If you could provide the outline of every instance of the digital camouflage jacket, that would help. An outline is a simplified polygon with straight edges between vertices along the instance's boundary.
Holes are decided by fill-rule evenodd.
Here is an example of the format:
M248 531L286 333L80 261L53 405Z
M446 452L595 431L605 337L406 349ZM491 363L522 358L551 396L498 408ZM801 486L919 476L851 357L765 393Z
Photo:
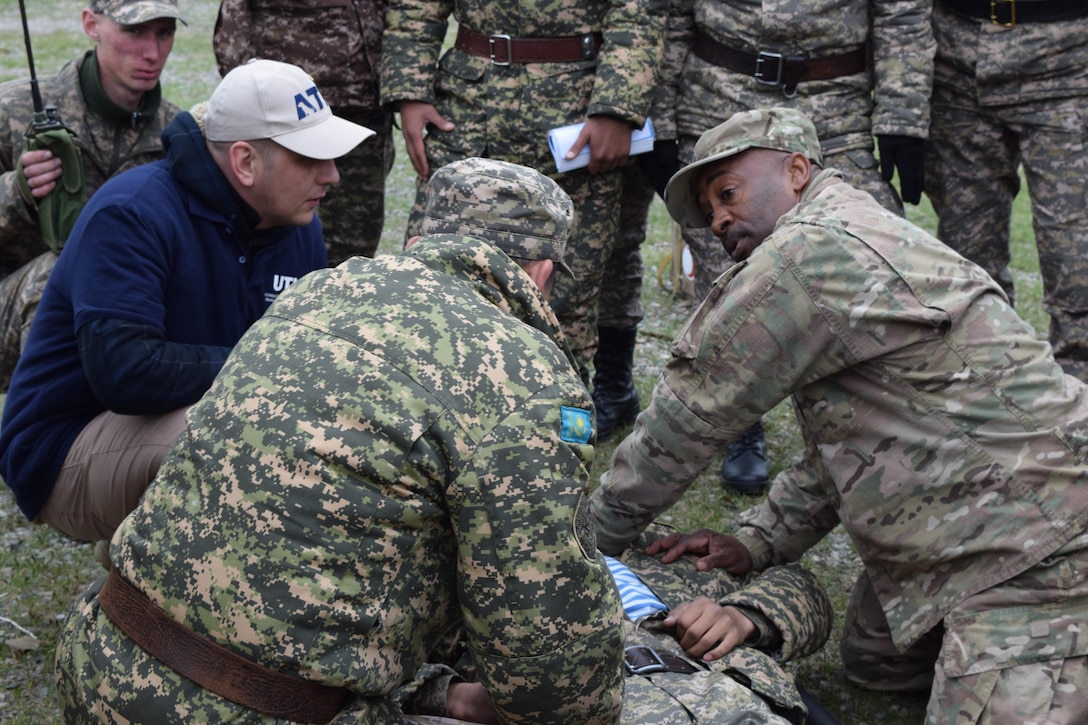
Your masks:
M622 640L620 601L595 548L586 495L592 455L592 402L573 366L553 312L522 268L489 243L465 237L431 235L400 256L360 257L306 276L283 293L240 341L211 389L190 411L185 431L136 511L121 525L110 550L118 572L185 626L262 665L354 691L336 723L392 723L400 717L388 694L412 676L447 632L461 625L505 723L614 723L620 714ZM78 722L103 709L143 722L225 722L248 712L195 685L141 651L99 611L93 587L76 606L62 638L58 665L65 716Z
M213 36L213 47L221 75L252 58L268 58L298 65L311 75L333 109L361 109L376 110L379 106L379 84L385 11L389 0L277 0L222 0Z

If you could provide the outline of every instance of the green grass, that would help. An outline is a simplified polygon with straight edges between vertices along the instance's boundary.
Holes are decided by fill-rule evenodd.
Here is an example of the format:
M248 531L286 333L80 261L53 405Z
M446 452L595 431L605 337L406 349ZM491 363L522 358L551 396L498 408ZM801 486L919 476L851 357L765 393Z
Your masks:
M0 722L33 725L59 722L52 686L52 658L58 631L72 598L100 573L89 545L69 541L46 527L29 525L15 507L10 491L0 486L0 633ZM671 339L687 317L688 303L659 286L656 272L672 252L669 220L662 204L657 200L651 210L649 237L643 248L646 264L644 299L647 317L640 328L635 380L644 403L650 399L653 383L667 355ZM834 638L822 652L794 666L799 679L845 723L883 723L895 725L921 722L925 697L873 694L846 684L838 673L837 649ZM181 4L190 26L180 27L164 78L164 95L185 109L207 98L218 79L211 48L211 33L218 5L215 0L184 0ZM84 2L69 0L27 0L38 75L49 75L88 44L77 19ZM710 467L678 505L664 516L674 525L686 529L704 526L727 531L733 516L752 501L721 492L715 466ZM1046 319L1040 307L1041 287L1025 193L1017 199L1013 233L1013 269L1020 313L1039 330L1046 331ZM841 613L859 567L847 538L836 532L805 556L805 563L817 573ZM407 212L414 194L414 173L402 148L388 183L386 228L379 253L397 253L403 238ZM0 0L0 81L27 76L26 58L16 0ZM789 405L782 404L764 419L773 468L776 472L794 461L800 453L800 436ZM926 203L908 210L909 218L932 231L936 225L932 211ZM607 464L617 440L599 446L598 470ZM28 650L25 629L36 636L37 646Z

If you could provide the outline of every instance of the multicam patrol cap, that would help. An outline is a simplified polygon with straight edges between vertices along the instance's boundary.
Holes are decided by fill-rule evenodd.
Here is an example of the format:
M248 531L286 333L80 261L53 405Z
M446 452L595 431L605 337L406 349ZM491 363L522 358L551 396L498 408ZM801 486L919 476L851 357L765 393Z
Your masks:
M93 13L104 15L120 25L135 25L159 18L174 18L187 26L186 22L182 17L177 6L177 0L92 0L89 7Z
M751 148L763 148L791 153L800 152L817 164L822 165L822 155L815 127L805 115L796 110L785 108L768 108L739 112L723 123L703 133L695 146L695 161L678 172L671 178L666 188L666 206L672 218L682 225L692 228L709 227L706 215L699 205L697 192L694 187L698 172L708 165L738 154Z
M467 158L443 166L433 173L426 189L426 203L420 231L422 235L447 233L476 237L493 243L515 260L528 261L550 259L557 270L573 278L573 274L564 260L567 239L573 222L573 204L569 196L555 181L531 168L493 159Z

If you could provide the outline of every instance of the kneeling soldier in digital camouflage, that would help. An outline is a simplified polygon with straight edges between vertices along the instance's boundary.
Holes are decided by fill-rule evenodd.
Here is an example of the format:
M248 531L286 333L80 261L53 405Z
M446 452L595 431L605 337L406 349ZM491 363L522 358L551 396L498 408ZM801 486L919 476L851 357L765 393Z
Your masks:
M351 259L335 269L312 272L284 292L238 343L212 387L189 412L186 428L142 500L111 541L112 570L79 598L60 638L56 664L59 696L66 721L395 723L402 717L388 693L411 678L445 634L462 625L495 708L506 723L616 723L622 689L622 605L596 548L586 498L594 442L592 404L547 298L552 272L568 273L561 260L573 213L570 199L553 181L526 167L470 158L444 167L431 179L424 237L402 255Z

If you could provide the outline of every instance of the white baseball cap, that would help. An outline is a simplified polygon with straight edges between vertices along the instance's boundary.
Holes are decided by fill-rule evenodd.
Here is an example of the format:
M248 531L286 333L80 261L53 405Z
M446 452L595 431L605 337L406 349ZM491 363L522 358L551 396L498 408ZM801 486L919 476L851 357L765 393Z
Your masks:
M304 157L315 159L334 159L345 155L360 143L376 133L371 129L335 116L310 75L296 65L265 59L254 59L231 70L220 82L211 96L204 119L206 136L209 141L233 142L245 140L268 139Z

